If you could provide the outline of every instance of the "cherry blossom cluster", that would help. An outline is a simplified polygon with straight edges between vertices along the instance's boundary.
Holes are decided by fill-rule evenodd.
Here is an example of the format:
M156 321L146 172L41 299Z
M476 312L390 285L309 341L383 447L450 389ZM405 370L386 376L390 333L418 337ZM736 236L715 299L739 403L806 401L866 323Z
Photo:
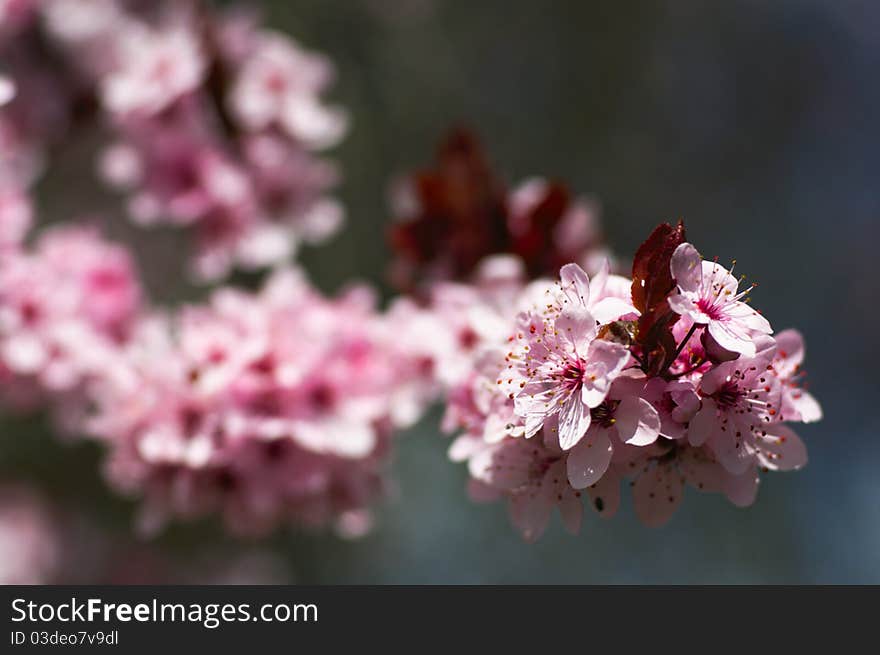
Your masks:
M45 230L31 247L9 246L0 253L0 396L6 405L19 410L31 409L46 403L57 411L62 427L74 430L88 398L86 388L96 379L105 376L117 353L133 333L142 313L143 290L127 248L105 241L91 226L65 226Z
M151 532L170 520L220 515L235 533L262 534L281 524L309 527L333 526L346 535L358 535L370 528L369 507L390 489L387 471L393 429L415 422L436 391L422 382L420 369L396 342L388 320L377 311L370 291L359 287L334 300L319 295L296 270L278 270L257 295L222 287L207 302L164 312L150 305L126 247L105 241L95 228L73 223L37 231L30 197L33 184L73 136L93 128L112 137L98 163L103 178L126 193L128 211L141 223L169 222L188 227L195 242L194 270L205 280L217 280L233 266L260 267L288 261L298 241L321 241L339 227L343 212L325 193L337 180L336 168L315 156L344 135L346 116L320 99L334 77L332 65L323 56L305 51L287 36L259 28L251 13L214 11L197 2L138 3L119 0L19 0L0 3L0 384L2 406L16 410L50 409L65 433L97 439L107 447L107 476L114 489L142 498L141 527Z
M261 535L286 522L303 527L335 527L343 534L358 535L370 526L369 507L388 491L387 469L392 432L409 420L396 415L396 399L408 384L389 355L393 336L384 317L375 311L373 294L364 288L353 288L334 300L321 296L293 269L275 272L258 294L227 288L216 290L207 304L186 307L172 316L154 316L144 320L92 394L93 413L86 422L86 432L105 441L110 452L106 472L111 484L120 491L144 498L140 526L151 533L171 519L190 519L219 514L232 532Z
M506 501L514 524L528 541L540 537L556 507L572 533L581 527L584 498L602 517L615 515L628 482L637 516L649 526L668 522L688 485L745 507L755 500L761 472L799 469L807 451L789 424L820 420L821 408L802 383L803 338L793 329L774 334L768 320L748 304L749 288L718 262L705 262L679 226L660 225L638 249L628 278L604 248L596 204L555 181L533 178L511 188L495 173L473 134L457 129L440 145L435 166L400 179L392 188L391 279L402 294L381 312L371 289L355 286L332 298L319 293L290 261L299 243L321 243L340 227L344 212L329 194L340 175L319 153L339 142L348 127L345 114L323 100L335 76L331 62L281 34L260 28L252 13L214 10L198 1L0 0L0 401L6 409L50 408L63 432L97 440L107 451L105 474L113 489L139 499L141 529L152 534L171 521L217 518L235 535L265 535L282 524L359 536L371 527L371 508L391 491L388 470L395 432L415 423L433 401L445 399L444 430L458 433L449 454L467 464L474 499ZM165 310L150 305L129 250L79 222L35 230L33 187L56 153L81 132L100 138L99 175L117 191L137 224L181 226L194 243L190 269L202 280L216 284L234 268L273 270L257 291L215 286L207 301ZM0 490L0 558L15 562L0 574L12 580L50 580L66 546L53 536L52 516L28 492Z
M657 526L667 522L682 499L685 486L724 495L737 506L750 505L756 497L760 472L798 469L806 463L806 448L788 423L820 420L821 407L802 385L803 340L794 329L773 335L769 322L746 302L751 288L740 289L740 281L719 263L705 261L686 239L681 226L660 225L635 255L632 279L610 274L607 265L591 278L576 263L562 266L558 281L540 280L525 286L514 303L507 303L508 340L483 339L467 378L449 389L446 429L462 431L449 452L452 460L468 462L471 495L477 499L506 498L513 523L528 541L540 537L556 507L570 532L580 530L584 497L601 516L611 517L619 508L622 484L630 483L636 513L646 525ZM506 315L495 311L492 321L479 320L486 327Z
M264 534L283 523L312 529L331 525L345 535L357 536L370 528L369 509L389 491L388 467L394 430L414 423L437 393L432 381L425 381L418 356L397 339L394 315L378 313L372 291L356 286L334 300L320 295L296 269L279 269L256 294L229 287L216 290L209 301L162 314L148 306L127 249L103 240L93 228L62 226L42 231L31 246L9 245L0 261L0 398L6 408L19 410L52 409L63 433L97 439L108 449L106 474L114 490L143 499L140 523L145 532L155 532L170 520L221 515L230 531L240 534Z
M168 223L187 228L194 247L192 270L200 278L213 281L224 276L234 265L253 270L287 260L300 242L322 242L339 228L344 215L340 204L327 195L339 178L335 166L315 154L339 141L346 129L346 114L321 100L334 75L332 64L322 55L306 51L286 35L260 28L253 15L242 12L210 12L198 2L129 3L122 0L22 0L4 3L0 16L0 55L10 62L0 81L0 100L9 99L0 113L0 157L15 160L20 175L34 176L47 147L86 125L98 125L110 134L97 166L104 180L126 194L129 215L140 224Z

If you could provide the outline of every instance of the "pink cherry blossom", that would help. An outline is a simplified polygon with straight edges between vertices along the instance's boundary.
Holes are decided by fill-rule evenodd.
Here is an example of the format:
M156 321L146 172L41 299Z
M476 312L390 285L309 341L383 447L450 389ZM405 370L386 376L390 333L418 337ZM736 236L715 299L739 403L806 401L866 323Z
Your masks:
M750 356L756 354L752 334L769 334L773 331L767 320L741 300L752 288L739 292L737 280L725 269L717 263L703 261L696 249L690 243L682 243L674 252L671 262L671 272L678 286L678 292L668 298L669 306L678 314L689 317L697 324L706 325L709 333L719 345L728 350Z
M256 35L252 50L241 64L229 101L233 111L248 131L260 131L274 125L283 128L291 138L312 148L321 148L333 145L344 132L346 124L345 115L337 109L331 109L321 105L318 96L328 86L333 76L332 66L326 58L303 50L287 37L266 31Z
M117 53L119 58L117 65L102 81L101 94L104 104L110 112L122 114L138 113L148 115L158 113L187 93L194 91L202 81L206 67L198 42L189 30L177 27L155 30L137 26L124 31L118 35Z
M445 388L447 405L443 426L447 432L460 432L448 452L453 461L467 461L470 474L469 493L476 502L507 501L512 521L526 540L534 540L544 532L557 506L568 530L580 528L583 492L601 517L609 518L619 510L622 486L631 487L636 515L649 527L667 524L684 497L685 487L722 495L741 508L755 502L762 472L796 470L807 463L804 443L783 421L815 419L819 411L814 399L800 388L798 372L803 355L802 339L792 331L781 332L779 342L754 326L740 332L755 354L749 356L723 348L698 318L686 313L673 322L668 332L676 347L667 370L642 369L639 353L629 353L640 318L630 296L631 282L600 267L592 280L576 265L564 266L556 287L545 281L511 287L503 307L492 312L493 323L513 325L514 335L505 349L495 330L477 332L467 323L446 322L454 334L467 334L475 351L462 360L471 372ZM484 309L492 304L469 288L437 286L465 306ZM671 297L684 298L688 287L679 276ZM707 267L706 278L719 283L721 268ZM448 316L463 315L447 300ZM690 252L679 247L677 264ZM736 283L723 283L736 297ZM510 308L522 308L515 319Z
M581 493L568 485L565 469L566 456L559 448L554 438L549 437L543 440L506 439L482 450L469 460L469 470L474 479L495 490L507 493L511 520L528 542L539 538L546 528L554 508L558 507L566 528L574 534L580 530L583 507L580 499Z
M578 490L594 485L603 475L611 462L614 446L621 443L636 446L648 446L658 439L661 427L661 420L658 412L644 396L645 380L637 377L620 377L612 385L606 398L596 407L591 410L591 422L584 438L573 447L567 461L567 473L570 484Z
M590 424L590 409L598 407L605 398L612 383L630 359L629 351L622 345L597 338L597 321L590 312L590 286L588 276L577 265L568 265L562 268L560 285L552 295L548 290L545 305L520 316L513 349L509 355L511 377L506 381L515 399L516 413L526 420L526 438L533 436L549 417L558 415L560 447L568 451L582 438ZM502 372L499 383L504 385L506 372Z
M706 493L721 493L738 506L749 506L755 499L759 481L757 473L753 468L736 475L730 473L717 462L712 453L705 448L695 448L679 442L662 441L621 467L621 475L631 479L634 507L636 514L642 522L650 527L659 527L670 520L683 499L685 485Z
M801 382L802 374L801 367L804 357L804 347L803 338L800 333L792 329L787 329L775 335L776 343L776 353L771 363L782 386L782 396L781 413L784 420L789 421L814 422L822 419L822 410L816 399L802 387Z
M721 364L701 377L699 391L703 404L688 426L688 442L695 446L706 443L724 467L733 474L743 473L760 456L767 444L767 436L772 424L779 421L782 396L780 384L769 365L775 348L771 348L769 353L765 351L754 358L742 358ZM798 439L794 435L790 441Z
M124 249L102 240L92 229L56 228L42 235L34 250L3 261L0 267L0 359L6 369L17 376L35 379L45 390L57 393L80 390L83 382L101 373L110 354L125 337L141 310L141 291L133 267Z
M384 469L390 452L392 430L417 418L425 404L413 407L414 414L401 417L395 404L413 381L406 376L411 366L390 356L390 318L376 313L374 295L365 288L354 288L332 300L319 295L296 270L277 271L257 294L225 288L216 291L207 305L189 306L176 316L143 321L115 363L116 371L99 382L92 395L96 410L86 423L86 430L109 447L108 475L115 489L142 497L141 528L153 532L169 522L220 513L229 529L236 533L263 534L286 522L307 528L330 526L352 536L369 528L369 510L389 489Z

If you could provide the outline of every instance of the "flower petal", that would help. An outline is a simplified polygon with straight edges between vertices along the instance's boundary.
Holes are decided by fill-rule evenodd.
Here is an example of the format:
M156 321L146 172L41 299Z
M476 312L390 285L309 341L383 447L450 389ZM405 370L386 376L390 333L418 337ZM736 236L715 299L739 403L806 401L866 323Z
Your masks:
M565 339L571 343L574 351L582 356L586 354L591 341L595 338L597 331L597 325L596 320L586 308L577 306L568 306L562 312L555 322L556 329Z
M611 518L617 511L619 507L621 495L620 490L621 481L620 477L613 469L609 469L596 483L588 487L587 491L590 496L593 507L602 518Z
M750 469L739 475L727 475L723 486L725 495L735 505L739 507L746 507L751 505L756 498L760 480L756 470Z
M702 259L699 253L692 244L686 242L679 245L673 253L670 262L670 271L674 280L683 291L694 292L699 291L702 280Z
M590 310L596 321L600 324L606 324L619 319L628 314L639 314L638 310L629 303L621 299L613 297L607 297L597 302L591 306Z
M591 408L597 407L604 400L613 381L621 372L629 360L630 356L629 350L623 345L600 339L596 339L591 343L587 353L586 366L583 382L581 396L584 403Z
M666 465L658 465L642 473L636 480L633 486L633 498L635 511L640 520L649 527L659 527L666 523L671 518L682 499L684 487L682 476L672 468Z
M807 454L806 447L801 439L793 430L782 424L775 424L766 427L766 434L756 436L756 446L758 450L758 458L761 464L769 470L779 471L798 470L807 464Z
M588 275L581 267L574 263L570 263L563 266L560 271L560 278L564 292L574 302L585 308L588 306L590 298L590 283Z
M708 321L708 317L700 311L692 298L684 294L672 294L667 299L667 303L672 311L682 316L688 316L696 323L704 324Z
M708 330L710 334L721 347L727 350L751 357L756 354L756 348L754 343L748 336L739 334L732 329L729 324L718 321L710 321L708 324Z
M790 409L784 413L786 420L797 420L806 423L815 422L821 420L823 416L821 407L816 399L809 393L799 388L796 388L785 394L786 403Z
M719 462L728 472L734 475L741 475L754 460L754 454L746 445L742 438L735 436L735 432L748 433L748 428L735 429L731 421L725 431L716 431L708 442L709 446Z
M610 463L613 451L607 430L603 429L593 429L569 452L566 464L569 483L576 489L581 489L591 486L600 480L607 470Z
M559 416L559 425L558 429L559 445L562 450L569 450L579 442L589 427L591 418L589 410L581 401L580 394L572 393L562 406Z
M653 443L658 437L661 424L659 415L655 408L645 399L634 396L627 396L621 400L614 414L616 420L615 427L621 440L629 444L637 446L644 446Z
M688 428L688 442L693 446L700 446L712 437L719 427L719 419L717 413L717 407L714 401L709 398L704 398L700 409L689 423Z
M531 488L511 497L508 506L509 513L512 523L520 532L524 540L528 542L534 542L541 536L546 529L553 509L553 505L545 494L535 493Z

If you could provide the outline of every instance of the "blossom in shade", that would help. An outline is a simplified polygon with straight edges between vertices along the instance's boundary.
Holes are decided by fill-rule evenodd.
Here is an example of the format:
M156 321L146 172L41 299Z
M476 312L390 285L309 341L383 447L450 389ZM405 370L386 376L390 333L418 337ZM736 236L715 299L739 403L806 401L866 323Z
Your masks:
M572 488L567 481L565 464L566 456L559 448L554 438L549 437L545 439L507 439L483 449L469 460L469 470L474 479L494 491L508 494L511 520L527 541L534 541L545 531L554 509L558 507L565 526L570 532L577 533L581 526L583 508L580 491Z
M766 352L754 358L741 357L734 361L722 363L702 376L699 386L702 403L701 408L690 422L688 429L688 440L691 445L698 446L706 443L724 467L733 474L743 473L753 461L764 442L768 426L778 420L781 404L781 387L772 370L768 370L770 358Z

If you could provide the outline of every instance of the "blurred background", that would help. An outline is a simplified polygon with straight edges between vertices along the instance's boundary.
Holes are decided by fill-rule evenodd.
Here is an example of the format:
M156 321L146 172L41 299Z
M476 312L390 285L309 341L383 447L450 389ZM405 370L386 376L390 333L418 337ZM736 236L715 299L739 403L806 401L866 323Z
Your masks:
M467 124L483 138L495 166L511 183L535 174L566 181L574 191L599 197L607 242L620 255L632 253L657 222L684 217L691 239L707 257L738 260L737 268L759 284L752 301L768 315L777 330L796 326L805 335L810 386L826 412L822 423L797 427L809 448L810 464L801 473L766 475L756 505L740 511L719 497L690 493L668 526L655 531L639 525L627 500L612 522L587 512L581 536L571 537L556 520L538 544L526 545L509 525L503 505L475 505L465 497L466 470L446 460L447 439L439 434L437 410L397 442L397 497L379 509L376 529L361 540L345 541L329 535L282 534L258 544L236 542L212 524L173 527L153 543L183 568L204 558L207 539L213 557L267 555L272 579L308 583L880 583L880 417L873 406L880 397L880 339L880 278L876 271L880 210L877 176L880 166L880 87L875 76L880 62L880 5L866 0L676 1L631 3L414 0L265 0L266 23L331 56L339 70L332 98L350 110L352 133L334 153L345 175L339 194L348 211L348 226L331 243L305 252L302 262L319 287L331 292L354 277L370 281L386 291L388 186L393 176L431 162L437 142L452 125ZM4 478L36 481L71 516L88 515L91 528L119 535L122 550L143 548L128 536L134 508L111 494L97 475L100 452L93 444L59 445L43 420L3 418L0 424L0 472ZM38 190L41 217L61 219L72 205L112 217L111 232L135 241L154 298L168 302L203 297L206 290L188 286L169 249L175 238L161 230L133 232L123 220L113 197L96 196L92 170L80 164L93 145L86 140L63 157Z

